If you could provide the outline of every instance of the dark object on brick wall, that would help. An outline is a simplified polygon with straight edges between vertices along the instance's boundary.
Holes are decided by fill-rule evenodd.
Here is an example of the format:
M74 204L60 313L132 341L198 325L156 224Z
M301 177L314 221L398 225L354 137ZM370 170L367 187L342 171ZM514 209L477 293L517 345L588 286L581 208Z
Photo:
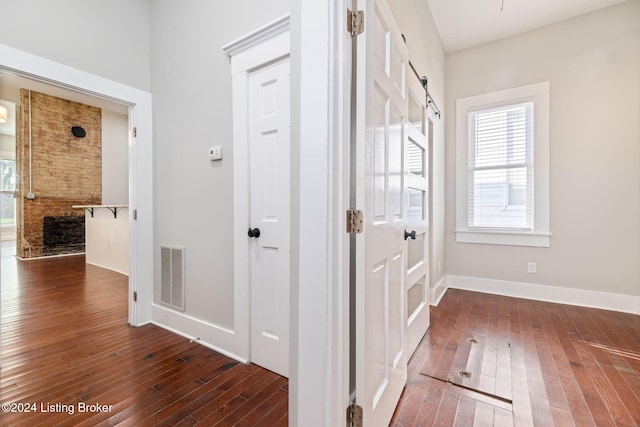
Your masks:
M80 216L45 216L43 219L43 241L45 254L66 253L83 252L85 247L85 215Z
M84 128L77 126L73 126L71 130L72 130L72 134L76 137L80 138L84 138L86 136L86 132Z

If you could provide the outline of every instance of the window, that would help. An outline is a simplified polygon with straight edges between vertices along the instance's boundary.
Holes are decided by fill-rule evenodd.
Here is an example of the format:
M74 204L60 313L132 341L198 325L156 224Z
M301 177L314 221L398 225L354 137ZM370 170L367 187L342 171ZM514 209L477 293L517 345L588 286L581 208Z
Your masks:
M548 247L550 243L549 222L548 156L549 84L547 82L456 100L456 156L457 160L456 185L456 238L457 242L499 244Z
M15 202L14 193L16 181L15 168L15 160L1 157L6 157L0 152L0 226L13 228L15 225Z
M533 101L472 111L468 112L468 216L468 227L532 230L533 225L533 178L532 174L533 164Z

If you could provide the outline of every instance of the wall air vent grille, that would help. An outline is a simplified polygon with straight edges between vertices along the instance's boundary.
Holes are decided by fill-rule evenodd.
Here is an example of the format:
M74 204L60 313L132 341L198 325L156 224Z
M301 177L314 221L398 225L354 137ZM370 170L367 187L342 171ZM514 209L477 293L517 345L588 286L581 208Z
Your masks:
M178 310L184 311L184 248L172 246L161 246L161 303Z

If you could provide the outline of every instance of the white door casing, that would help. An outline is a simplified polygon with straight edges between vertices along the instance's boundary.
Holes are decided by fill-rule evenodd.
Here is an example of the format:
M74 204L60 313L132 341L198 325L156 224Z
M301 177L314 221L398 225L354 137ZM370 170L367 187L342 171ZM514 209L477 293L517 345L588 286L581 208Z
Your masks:
M151 308L153 296L153 209L152 102L150 93L41 57L0 44L0 69L8 70L20 76L37 80L89 95L103 98L129 107L129 259L129 285L128 322L134 326L141 326L151 321ZM137 296L137 303L132 303L134 291ZM132 216L135 210L138 217Z
M250 268L251 272L251 361L284 376L289 376L289 320L290 248L290 109L289 57L251 72L249 79L249 101L250 109L249 124L250 176L250 195L251 212L250 229L259 229L259 236L252 230L253 237L246 236L251 240Z
M408 63L408 52L386 0L360 0L357 7L365 13L365 32L357 37L356 101L356 207L363 211L363 232L356 237L356 362L356 403L363 408L363 424L369 426L386 426L390 421L407 378L407 359L405 335L406 324L405 299L406 248L404 238L405 223L403 160L408 114L408 92L406 82Z
M237 358L247 361L251 361L251 255L251 239L246 235L251 222L251 189L250 129L249 121L251 104L249 98L250 81L251 73L290 55L289 16L284 16L259 29L224 46L223 50L229 55L231 67L233 102L233 204L234 219L233 226L235 236L233 252L234 266L234 325L231 344L233 348L233 353Z
M415 238L406 238L407 254L405 287L406 291L407 341L407 356L411 357L428 328L430 321L428 294L429 280L429 250L430 246L429 221L429 202L430 198L429 189L429 121L426 116L426 102L425 93L420 81L410 74L408 83L409 89L409 117L405 153L405 191L406 227L409 232L415 232Z

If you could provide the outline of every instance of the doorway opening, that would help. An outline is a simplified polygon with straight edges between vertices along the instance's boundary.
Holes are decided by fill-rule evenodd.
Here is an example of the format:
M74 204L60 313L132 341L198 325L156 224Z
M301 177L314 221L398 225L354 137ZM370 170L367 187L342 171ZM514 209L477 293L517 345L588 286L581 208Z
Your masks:
M3 80L2 89L5 87L4 79L10 76L30 80L33 84L50 86L51 90L64 90L76 97L88 97L98 102L108 102L117 104L126 111L128 132L127 139L127 151L129 155L127 188L129 188L128 203L135 210L144 212L145 216L134 222L132 212L128 216L128 224L130 229L128 259L129 269L128 292L128 323L136 327L149 322L153 277L152 247L153 241L151 127L151 95L146 92L75 69L17 50L0 45L0 74ZM142 136L134 135L134 128L144 131ZM137 295L137 304L132 303L134 291ZM137 287L140 282L143 286Z
M83 182L88 180L86 172L87 152L91 156L95 185L98 190L96 204L128 205L129 173L129 106L35 80L3 70L0 77L2 84L0 96L2 104L10 106L7 123L0 124L0 160L2 168L2 245L0 249L4 267L9 268L11 263L22 262L14 259L28 260L85 254L86 262L127 275L130 254L126 246L128 229L124 233L124 245L117 248L125 252L117 255L117 262L97 263L86 254L87 230L90 224L85 223L85 209L72 206L67 199L74 186L84 186ZM54 119L70 115L69 109L90 111L95 119L95 129L87 129L93 140L76 138L63 121ZM32 114L37 109L40 116L37 137L31 138ZM25 103L32 95L42 101L39 105L31 102ZM31 252L34 240L31 235L37 235L37 251ZM25 210L25 203L37 206L42 212L36 212L32 206ZM47 133L39 128L50 128L55 130ZM55 129L60 129L64 136L56 134ZM112 245L113 241L107 241L104 246ZM73 181L74 166L77 180ZM28 119L29 126L23 126Z

